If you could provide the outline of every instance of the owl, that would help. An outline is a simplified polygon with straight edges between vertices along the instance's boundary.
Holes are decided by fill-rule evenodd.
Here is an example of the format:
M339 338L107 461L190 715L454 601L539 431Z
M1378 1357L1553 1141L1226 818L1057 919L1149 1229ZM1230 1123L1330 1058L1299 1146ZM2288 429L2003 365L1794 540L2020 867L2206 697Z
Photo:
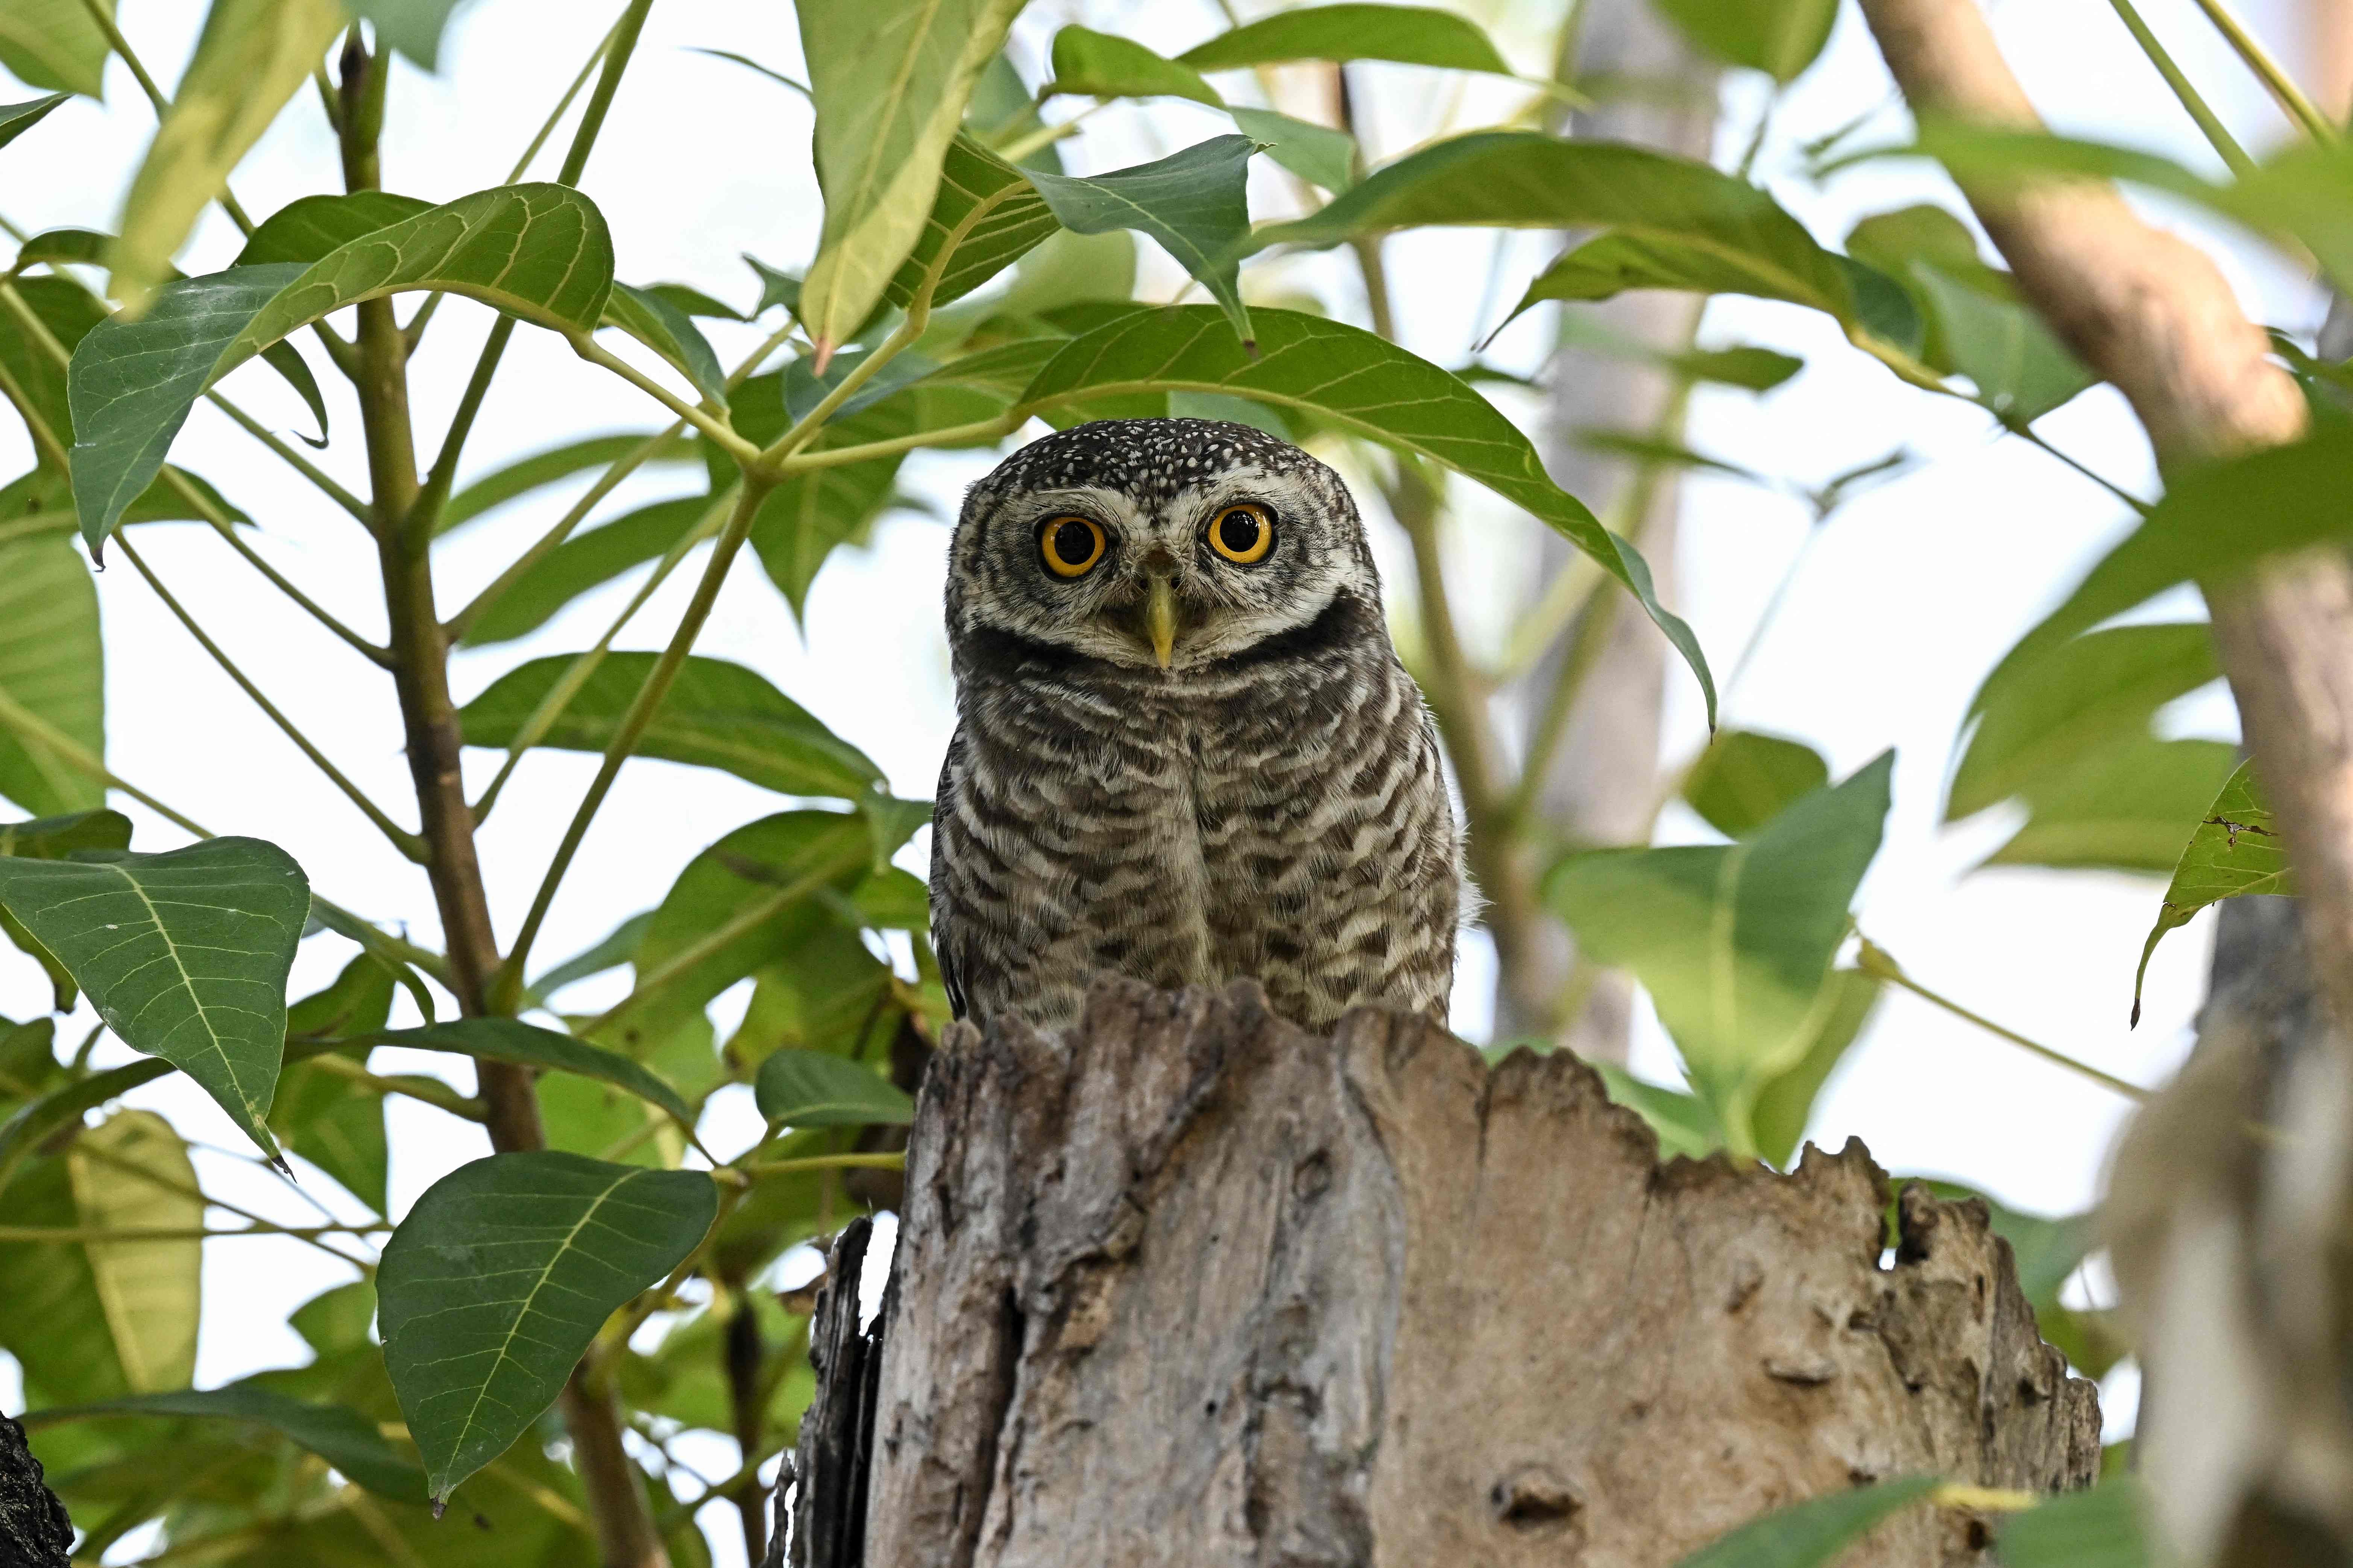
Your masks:
M1354 499L1335 471L1300 449L1249 425L1155 417L1088 423L1043 437L1008 458L968 492L952 539L945 606L959 719L936 796L930 895L934 943L957 1016L1067 1028L1094 976L1118 973L1167 988L1259 980L1277 1014L1322 1032L1351 1006L1374 1003L1444 1020L1453 968L1461 860L1433 721L1386 632L1377 573Z

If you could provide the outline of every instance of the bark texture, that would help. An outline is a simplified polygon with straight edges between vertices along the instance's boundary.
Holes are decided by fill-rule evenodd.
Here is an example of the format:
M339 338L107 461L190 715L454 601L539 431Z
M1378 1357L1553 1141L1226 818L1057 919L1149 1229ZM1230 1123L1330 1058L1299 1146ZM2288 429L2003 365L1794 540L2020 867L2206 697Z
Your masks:
M12 1419L0 1415L0 1568L67 1568L73 1535L66 1510L47 1486L41 1464L31 1453L20 1426Z
M872 1337L820 1310L821 1398L804 1428L792 1561L807 1568L893 1565L1580 1564L1582 1568L1660 1568L1769 1507L1920 1469L1992 1486L2052 1489L2088 1484L2100 1455L2096 1395L2043 1343L1981 1206L1905 1194L1898 1260L1883 1268L1886 1182L1862 1148L1809 1152L1795 1174L1657 1157L1655 1137L1573 1056L1517 1053L1496 1068L1424 1020L1366 1010L1315 1038L1271 1016L1254 984L1182 994L1106 982L1068 1039L956 1026L922 1091L890 1298ZM1967 1513L1920 1511L1886 1525L1858 1560L1894 1568L1978 1563L1986 1533ZM831 1300L855 1300L854 1240L837 1253ZM827 1555L857 1533L863 1490L862 1555Z

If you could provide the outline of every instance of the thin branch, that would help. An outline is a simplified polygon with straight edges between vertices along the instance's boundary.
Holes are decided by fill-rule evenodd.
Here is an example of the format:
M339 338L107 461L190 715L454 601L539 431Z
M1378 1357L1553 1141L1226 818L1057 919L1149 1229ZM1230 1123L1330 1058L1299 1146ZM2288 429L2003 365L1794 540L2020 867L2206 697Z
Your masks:
M1956 1016L2051 1062L2138 1103L2149 1100L2151 1091L2104 1071L2001 1026L1913 980L1889 954L1864 937L1861 939L1857 965L1864 973L1901 987Z
M385 1233L395 1227L382 1223L292 1227L261 1224L237 1229L211 1229L200 1227L52 1227L0 1226L0 1243L138 1243L269 1236L307 1239L331 1235L362 1235ZM344 1262L355 1262L348 1255L336 1254Z
M350 1058L330 1053L308 1058L311 1064L328 1073L390 1095L399 1095L432 1106L458 1117L479 1123L486 1121L487 1113L480 1100L462 1094L438 1080L423 1077L387 1077L375 1073Z
M388 650L367 640L318 605L254 551L238 534L233 523L180 470L167 466L162 475L168 485L268 581L322 625L374 664L389 669L392 658Z
M569 865L624 763L633 752L670 689L709 616L728 569L748 534L751 523L771 486L747 478L730 521L720 537L677 629L619 722L595 778L580 803L544 875L522 926L498 973L493 993L494 1011L511 1011L522 991L526 961Z
M117 539L117 545L163 603L199 645L254 703L405 857L421 865L426 853L420 836L398 826L343 773L308 736L268 698L201 626L138 552L126 535Z
M366 504L259 422L216 391L206 391L206 397L240 426L280 457L343 510L364 525L371 516Z
M2137 43L2211 144L2235 176L2242 177L2254 170L2255 163L2195 89L2140 16L2132 0L2110 0L2113 7Z
M2334 124L2316 108L2286 72L2270 56L2223 0L2197 0L2197 5L2286 114L2314 141L2323 145L2334 144L2338 133Z
M738 1167L746 1177L754 1179L807 1172L845 1169L904 1170L906 1158L904 1152L895 1152L840 1153L785 1160Z
M657 382L600 346L588 332L569 332L565 335L578 356L614 374L663 405L678 417L695 426L702 434L740 464L754 462L762 456L759 448L735 432L724 420L681 400Z
M558 521L444 625L446 636L453 642L460 640L474 623L546 555L561 545L601 500L682 430L685 422L680 419L617 459ZM789 322L776 331L731 372L726 384L731 392L757 369L776 349L788 340L794 329Z
M572 534L595 506L681 432L685 422L678 421L648 438L611 465L559 520L480 593L444 624L445 636L452 642L459 641L484 613Z
M932 446L954 446L1011 435L1029 420L1033 411L1023 405L997 417L860 444L798 451L765 467L768 475L779 480L802 472L855 463Z
M2003 420L2000 426L2006 433L2020 437L2125 503L2144 519L2151 514L2153 506L2087 467L2071 455L2050 443L2026 425Z
M29 395L5 363L0 363L0 393L16 410L27 426L34 443L47 459L62 472L69 472L69 457L58 437L35 406ZM13 288L0 287L8 296L15 296Z
M91 1141L77 1144L79 1157L96 1161L163 1190L195 1199L211 1208L217 1208L259 1228L283 1233L285 1228L257 1213L204 1192L199 1185L166 1175L104 1148ZM367 1267L365 1262L327 1245L318 1235L306 1235L296 1237L340 1260L356 1267ZM265 1161L262 1165L290 1186L296 1185ZM326 1219L339 1226L331 1213Z
M538 744L557 721L607 656L614 640L695 546L715 534L721 521L731 510L736 491L732 486L661 558L653 571L591 647L576 655L515 734L499 771L473 807L477 827L486 819L522 756Z

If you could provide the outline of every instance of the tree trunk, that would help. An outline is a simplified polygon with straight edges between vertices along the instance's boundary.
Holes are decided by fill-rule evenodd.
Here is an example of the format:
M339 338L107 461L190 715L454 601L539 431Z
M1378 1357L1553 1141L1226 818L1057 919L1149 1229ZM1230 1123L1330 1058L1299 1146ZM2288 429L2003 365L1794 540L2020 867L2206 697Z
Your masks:
M908 1197L885 1306L870 1334L856 1322L863 1229L844 1236L811 1338L821 1389L802 1430L791 1562L807 1568L898 1565L1538 1564L1660 1568L1772 1506L1918 1470L2007 1489L2080 1488L2098 1469L2097 1395L2043 1343L1982 1206L1905 1193L1897 1258L1883 1267L1886 1180L1858 1142L1833 1156L1810 1149L1795 1174L1680 1159L1660 1164L1655 1138L1573 1055L1516 1053L1496 1068L1426 1021L1366 1010L1318 1038L1270 1016L1256 985L1172 994L1106 981L1067 1040L957 1025L931 1066L913 1134ZM1894 1568L1983 1563L1981 1521L1936 1510L1883 1525L1866 1560Z
M1510 698L1524 734L1542 727L1570 648L1588 637L1600 644L1533 796L1538 819L1576 842L1613 845L1646 840L1658 775L1665 647L1643 616L1625 614L1622 595L1607 588L1592 596L1578 625ZM1570 132L1581 138L1630 142L1705 160L1717 125L1717 73L1646 0L1584 0L1572 41L1576 78L1616 88L1570 117ZM1672 378L1658 366L1585 344L1565 332L1547 375L1550 395L1545 428L1546 468L1562 486L1607 518L1640 481L1637 464L1578 446L1579 436L1599 428L1650 434L1675 395ZM1573 1016L1564 1016L1564 1001L1576 964L1572 938L1557 921L1539 917L1511 947L1499 943L1494 1039L1536 1037L1566 1044L1590 1060L1625 1061L1633 995L1631 980L1616 971L1597 976ZM1683 347L1704 300L1686 294L1642 289L1605 301L1567 307L1577 321L1639 345L1671 352ZM1679 491L1672 471L1651 474L1642 514L1625 524L1651 564L1662 595L1672 599ZM1577 557L1573 546L1546 531L1529 603L1533 605Z

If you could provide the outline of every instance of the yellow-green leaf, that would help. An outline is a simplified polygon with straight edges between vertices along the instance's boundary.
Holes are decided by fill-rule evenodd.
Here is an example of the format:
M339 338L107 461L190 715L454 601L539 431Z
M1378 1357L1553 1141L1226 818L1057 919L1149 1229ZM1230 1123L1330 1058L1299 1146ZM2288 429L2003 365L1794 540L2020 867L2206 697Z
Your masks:
M2156 948L2168 932L2186 924L2199 910L2230 897L2261 894L2289 894L2295 891L2284 847L2249 762L2232 773L2193 832L2175 868L2137 969L2131 1019L2137 1024L2145 973Z
M942 161L981 72L997 53L1024 0L802 0L797 8L816 115L816 159L826 206L818 250L804 282L797 314L822 349L839 345L865 320L920 235L938 185Z
M131 186L112 258L112 292L134 316L170 272L171 261L205 206L225 189L232 171L314 68L347 18L334 0L214 0L192 59Z
M128 1387L136 1393L184 1388L193 1374L199 1321L201 1240L188 1238L84 1244L99 1300ZM104 1230L193 1230L201 1226L206 1209L185 1147L168 1123L151 1111L125 1110L75 1139L65 1162L81 1226Z
M0 64L25 83L37 88L101 97L104 68L111 50L104 33L90 14L89 0L11 0L0 8ZM109 15L113 12L113 0L96 0Z

